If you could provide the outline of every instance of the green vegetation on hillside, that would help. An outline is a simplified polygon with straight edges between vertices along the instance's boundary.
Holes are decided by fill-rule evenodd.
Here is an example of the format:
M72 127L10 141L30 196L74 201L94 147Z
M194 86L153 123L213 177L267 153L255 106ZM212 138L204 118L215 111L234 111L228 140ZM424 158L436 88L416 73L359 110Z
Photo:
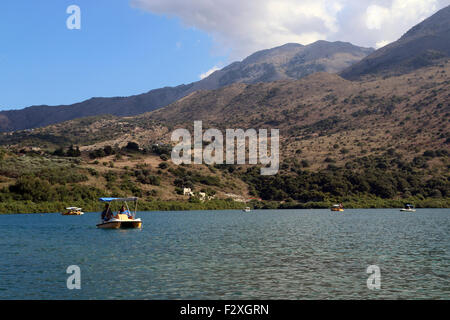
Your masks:
M367 198L372 196L383 199L395 199L402 198L407 199L413 197L422 200L428 198L445 198L450 197L450 175L433 175L433 172L426 171L428 161L434 158L429 156L437 153L428 151L421 157L416 157L410 162L402 160L402 156L394 153L390 156L386 154L379 157L363 157L346 163L344 168L329 164L327 169L314 172L304 170L304 165L295 160L288 165L284 166L284 170L281 174L274 176L261 176L258 168L249 168L244 175L244 180L255 190L257 194L265 200L281 201L286 200L295 200L303 203L310 202L320 202L329 200L336 201L352 197ZM438 152L444 160L448 153L443 150Z
M247 204L223 198L203 202L195 198L178 198L184 188L205 192L208 196L213 196L231 181L242 181L248 188L249 196L262 198L261 202L253 201L250 206L257 208L325 208L342 201L347 208L368 208L401 207L407 202L412 202L418 207L450 207L450 176L447 171L441 172L429 163L440 163L448 167L448 152L444 150L429 150L409 161L393 150L389 150L381 156L364 156L350 161L339 167L333 158L324 159L328 165L326 169L310 170L308 162L299 158L286 159L281 165L280 172L277 176L261 176L259 166L248 167L217 165L201 172L196 167L175 166L162 157L157 157L158 153L167 154L156 150L153 157L161 162L155 167L137 163L135 167L115 168L113 161L89 165L89 157L72 158L49 155L23 154L19 155L1 150L0 155L0 213L58 212L67 206L81 206L87 211L97 211L99 207L97 199L102 196L115 196L120 197L133 195L141 198L140 210L173 210L240 209ZM122 151L123 156L133 156L138 150ZM161 199L159 194L168 190L172 197Z
M206 208L214 202L200 202L200 192L206 193L209 198L243 200L262 197L262 202L252 203L254 207L313 208L327 207L335 202L343 202L346 207L379 207L402 206L406 202L412 202L418 206L449 207L450 106L448 96L450 66L448 62L397 77L375 78L370 81L350 82L331 74L319 73L299 81L286 81L248 85L238 84L213 91L199 91L161 110L133 117L121 118L108 116L73 120L39 129L0 134L0 179L0 212L54 211L66 204L90 208L99 196L137 196L153 207L167 208L174 201L184 208ZM204 131L208 128L272 128L280 130L280 173L271 177L261 177L259 167L228 165L197 165L175 166L170 160L171 149L170 140L171 132L178 127L192 130L193 120L202 120ZM218 202L213 206L228 208L229 203ZM194 195L191 200L184 188L190 188ZM232 203L243 207L243 202Z

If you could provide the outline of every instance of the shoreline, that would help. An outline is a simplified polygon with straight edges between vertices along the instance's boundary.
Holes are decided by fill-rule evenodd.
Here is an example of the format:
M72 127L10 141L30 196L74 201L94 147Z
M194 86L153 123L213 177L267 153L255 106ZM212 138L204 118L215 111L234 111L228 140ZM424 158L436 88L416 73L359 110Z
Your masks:
M213 200L205 202L173 201L166 201L158 200L138 202L138 212L155 211L161 211L165 212L174 211L186 211L241 210L248 206L255 210L265 209L269 210L310 209L329 209L333 204L342 202L345 209L400 209L404 207L405 203L413 203L417 209L427 208L428 209L450 209L450 198L430 199L402 199L398 200L390 199L375 199L350 199L346 201L330 201L301 203L293 202L272 202L268 201L244 203L238 202L231 200ZM30 201L20 201L5 203L0 203L0 215L21 214L48 214L59 213L69 206L75 206L83 208L83 212L101 212L102 206L99 202L92 200L91 201L70 203L52 202L35 203Z

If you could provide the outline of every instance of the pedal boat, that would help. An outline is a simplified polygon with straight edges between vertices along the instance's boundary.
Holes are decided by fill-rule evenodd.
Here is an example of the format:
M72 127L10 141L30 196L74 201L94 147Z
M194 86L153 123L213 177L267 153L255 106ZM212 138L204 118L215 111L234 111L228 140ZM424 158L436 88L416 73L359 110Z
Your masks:
M406 204L404 208L399 211L404 212L416 212L416 210L413 205L409 204Z
M344 208L341 205L337 204L335 206L334 204L331 208L331 211L336 212L344 212Z
M108 220L103 220L98 224L96 226L101 229L142 229L142 220L136 217L137 204L138 198L101 198L100 201L105 203L122 202L124 203L127 209L128 214L122 214L118 213ZM133 213L129 210L128 202L135 202L135 209Z
M82 208L74 207L68 207L65 212L61 213L61 215L66 216L79 216L84 214L84 212L82 212Z

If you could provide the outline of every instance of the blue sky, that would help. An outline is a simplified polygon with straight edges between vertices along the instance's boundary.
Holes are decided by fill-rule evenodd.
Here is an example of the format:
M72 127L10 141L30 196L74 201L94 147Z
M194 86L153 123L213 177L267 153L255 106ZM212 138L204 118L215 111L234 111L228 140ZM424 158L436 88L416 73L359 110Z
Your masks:
M166 86L174 86L199 80L200 75L224 66L233 61L240 60L257 51L293 42L306 45L318 40L345 41L361 46L378 48L396 40L409 29L445 6L450 4L449 0L197 0L0 0L0 110L14 109L43 104L55 105L76 103L94 97L127 96ZM65 10L71 5L78 5L81 9L81 30L68 30L66 26L68 15Z
M44 0L40 1L22 0L1 0L0 8L0 109L5 110L43 104L53 105L68 104L99 96L124 96L146 92L150 89L187 83L198 80L201 73L205 72L226 58L212 53L212 39L204 32L182 25L176 17L168 18L131 7L128 0L70 0ZM81 30L68 30L65 22L69 16L66 12L67 6L77 4L81 9Z

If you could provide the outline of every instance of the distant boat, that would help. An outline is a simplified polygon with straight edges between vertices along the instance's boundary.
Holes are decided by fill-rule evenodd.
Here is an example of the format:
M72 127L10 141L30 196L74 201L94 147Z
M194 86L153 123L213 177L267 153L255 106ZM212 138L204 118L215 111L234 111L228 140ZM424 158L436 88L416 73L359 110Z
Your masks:
M415 210L414 205L410 204L406 204L404 208L399 211L406 212L416 212L416 208Z
M251 208L249 207L245 207L247 208L243 209L244 212L251 212Z
M137 204L138 198L134 197L129 198L100 198L99 200L108 204L104 211L102 212L101 223L97 224L97 228L106 229L126 229L135 228L139 229L142 228L142 221L140 218L136 218ZM113 215L111 204L117 202L123 202L123 207L127 207L124 211L120 211L115 215ZM132 213L129 209L127 202L134 202L134 210Z
M344 212L344 208L342 204L336 204L331 207L331 211L338 212Z
M79 216L84 214L84 212L82 212L82 208L74 207L68 207L65 212L61 213L62 215L67 216Z

